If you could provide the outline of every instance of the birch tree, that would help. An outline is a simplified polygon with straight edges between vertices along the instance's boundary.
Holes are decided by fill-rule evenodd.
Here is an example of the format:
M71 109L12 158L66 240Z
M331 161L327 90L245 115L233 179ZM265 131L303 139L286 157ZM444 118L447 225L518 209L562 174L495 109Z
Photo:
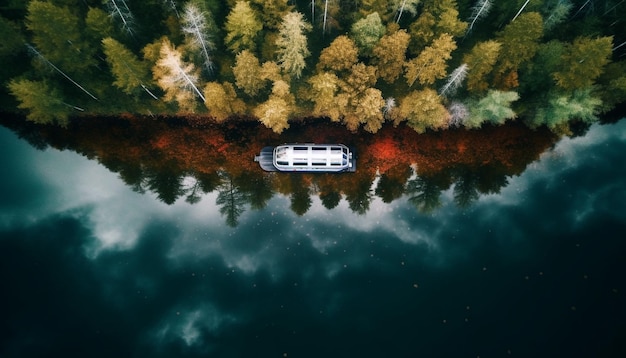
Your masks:
M217 29L212 16L208 11L203 11L196 5L192 2L185 4L183 14L181 21L182 30L185 35L186 42L190 48L198 50L203 60L204 67L209 74L213 71L212 53L215 49L215 45L212 38L212 33L216 33Z
M447 80L445 84L441 88L439 92L441 96L447 97L448 96L453 96L461 85L467 74L467 68L468 68L467 64L461 64L449 75Z
M314 106L312 114L315 116L325 116L336 122L340 120L340 112L336 104L336 95L339 90L339 80L334 73L326 72L322 72L308 79L307 81L310 87L309 92L309 98L314 102Z
M281 68L287 73L297 78L301 77L302 71L306 65L305 59L310 55L307 44L307 37L305 33L311 30L312 26L304 20L304 15L298 12L290 12L284 16L283 20L279 28L279 35L276 41L278 61Z
M491 9L492 4L492 0L477 0L471 10L471 14L468 20L469 24L467 28L466 35L470 33L473 29L476 23L477 22L485 18L488 14Z
M119 21L122 30L130 35L134 35L135 31L135 20L133 15L125 0L107 0L106 3L110 16L114 19Z
M181 109L193 111L196 105L195 96L199 97L204 102L206 101L204 95L198 88L199 72L194 65L190 63L186 63L181 59L182 55L167 39L164 39L160 49L160 57L153 69L153 74L158 84L165 92L164 101L169 102L176 101Z
M417 7L421 0L394 0L394 4L397 10L396 12L395 21L397 23L399 23L404 13L408 12L413 16L417 16Z

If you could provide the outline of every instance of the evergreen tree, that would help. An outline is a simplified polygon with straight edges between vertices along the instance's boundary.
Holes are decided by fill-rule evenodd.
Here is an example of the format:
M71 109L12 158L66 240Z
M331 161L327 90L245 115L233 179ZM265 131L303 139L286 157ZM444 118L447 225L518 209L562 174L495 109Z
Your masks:
M533 58L539 46L539 41L543 34L543 21L540 14L536 12L529 12L520 15L516 20L508 24L502 31L497 34L497 40L501 45L498 60L494 67L494 85L502 89L510 89L518 86L517 77L517 72L520 65L527 62Z
M256 96L260 90L265 87L266 81L263 77L260 76L261 68L258 58L248 50L244 50L236 56L236 63L233 68L233 72L236 82L236 86L250 96Z
M116 40L110 37L102 40L103 48L108 63L115 78L115 82L113 84L124 92L130 95L136 95L143 89L153 96L149 91L146 85L150 83L150 71L148 65L140 60L129 50L122 44Z
M497 60L501 45L500 43L492 40L480 42L475 45L469 53L464 56L463 61L468 65L467 88L470 92L480 93L486 91L489 85L488 82L489 75L492 71Z
M278 48L277 54L280 67L286 72L296 78L300 78L302 71L306 65L305 59L310 55L307 45L307 38L305 33L311 30L313 27L304 20L304 15L298 12L291 12L285 15L279 29L279 35L276 44Z
M369 55L376 44L385 33L385 27L382 22L378 13L373 13L359 20L352 25L350 33L352 38L362 54Z
M451 52L456 48L456 44L450 35L444 33L429 46L422 51L419 56L409 61L405 65L406 71L405 76L408 85L412 86L416 80L423 85L433 84L436 79L444 78L446 75L446 70L447 66L446 61L451 58Z
M68 122L68 117L72 106L65 103L60 92L45 82L41 81L33 81L22 79L20 80L13 80L9 82L8 87L11 93L20 103L17 107L27 110L27 119L39 124L48 124L55 123L65 127Z
M232 52L237 53L243 50L248 50L255 51L259 34L263 27L262 23L259 19L257 12L251 8L249 2L245 1L237 1L235 7L231 10L226 19L225 28L227 32L225 40L226 45Z
M90 66L94 66L96 62L94 57L95 49L85 42L82 33L83 29L79 26L82 22L77 15L66 7L60 7L48 2L34 0L29 3L26 19L27 28L32 32L32 40L43 56L66 72L74 75L85 74Z
M591 88L575 90L570 94L564 94L552 93L547 101L547 105L538 109L534 117L530 119L530 126L535 127L545 125L553 131L558 132L563 131L568 132L567 126L570 121L575 120L579 120L586 123L590 123L596 121L598 112L602 104L601 100L593 96Z
M554 78L558 86L563 89L568 91L590 87L602 73L605 67L610 61L613 36L593 39L586 37L577 37L572 44L566 44L560 62L559 70L554 73Z
M469 117L462 124L467 128L479 128L485 122L498 125L502 124L508 119L515 118L516 114L511 108L511 103L519 99L519 95L515 92L506 92L494 90L490 90L487 95L478 101L472 101L469 105Z

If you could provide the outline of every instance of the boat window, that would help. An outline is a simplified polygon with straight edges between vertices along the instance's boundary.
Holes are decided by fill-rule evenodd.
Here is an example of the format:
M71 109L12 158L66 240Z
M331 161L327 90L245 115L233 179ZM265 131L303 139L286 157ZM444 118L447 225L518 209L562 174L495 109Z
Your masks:
M325 166L327 165L326 161L315 161L311 163L313 164L311 165L316 166Z
M308 149L308 147L296 146L293 149L296 151L307 151Z
M328 149L325 147L312 147L312 150L315 151L325 151Z
M307 166L308 164L307 162L299 161L294 161L293 164L295 166Z
M288 165L288 162L286 161L277 161L277 164L280 165Z

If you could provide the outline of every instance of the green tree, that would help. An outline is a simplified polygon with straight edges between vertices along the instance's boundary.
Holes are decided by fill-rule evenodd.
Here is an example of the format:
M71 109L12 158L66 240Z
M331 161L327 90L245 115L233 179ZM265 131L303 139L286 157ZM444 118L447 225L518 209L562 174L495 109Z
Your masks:
M263 25L259 18L256 11L252 9L248 1L237 1L235 7L231 10L226 19L225 28L227 32L225 40L226 45L232 52L237 53L243 50L248 50L255 51L259 34L263 27Z
M430 129L437 130L446 128L449 122L450 115L443 105L437 92L431 89L425 89L420 91L413 91L403 98L400 102L399 109L402 117L406 119L409 126L419 133L424 133L426 129Z
M237 97L235 90L232 84L227 82L221 84L217 82L208 82L204 89L204 95L206 99L205 104L211 116L219 122L226 120L229 116L234 115L242 114L245 112L246 106L244 102Z
M276 133L280 133L289 127L288 118L293 111L293 107L290 102L288 86L284 81L278 81L274 84L272 93L267 101L259 105L254 111L255 116L267 127L271 129ZM285 92L285 86L287 86L287 90Z
M144 62L140 60L129 50L123 44L112 38L109 37L102 40L103 48L107 62L115 79L114 85L126 93L132 95L137 95L140 91L144 90L148 91L146 85L150 83L150 71L148 65Z
M355 110L355 114L364 125L365 130L371 133L376 133L381 128L384 121L382 109L385 103L380 90L373 88L368 88L359 98Z
M29 3L26 19L26 26L32 33L32 41L39 50L47 59L61 68L66 72L73 74L84 74L88 68L95 65L95 48L89 46L83 37L83 29L79 26L82 22L78 16L66 7L60 7L48 2L36 0Z
M557 85L563 89L568 91L590 87L602 73L605 66L609 63L612 52L612 46L613 36L595 38L581 37L576 38L572 44L566 44L561 59L559 69L553 75Z
M351 28L350 34L362 54L369 55L374 47L385 33L385 28L378 13L372 13L354 23Z
M411 42L410 49L412 53L417 53L424 47L443 34L448 34L454 37L458 37L464 34L467 28L468 24L458 18L458 6L455 0L428 0L424 2L424 7L418 19L410 25Z
M425 48L418 57L408 61L405 65L406 72L405 77L409 86L412 86L416 80L423 85L433 84L436 79L444 78L446 74L447 65L446 61L451 58L451 53L456 47L456 43L449 34L442 34L439 38L433 41L432 45Z
M106 12L99 8L95 8L89 7L85 21L86 27L86 31L88 35L91 39L99 41L104 38L113 36L114 30L113 23L111 18Z
M377 67L378 75L385 81L392 84L402 73L403 67L410 38L409 34L404 30L399 30L390 35L383 36L374 48L373 51L374 62Z
M322 50L319 59L317 66L318 71L329 69L337 72L351 69L358 61L358 49L352 39L344 35L340 35L332 41L330 45Z
M470 52L465 55L462 61L468 65L467 88L470 92L481 93L487 90L489 85L487 80L497 60L501 45L500 43L492 40L480 42L475 45Z
M8 87L12 95L20 102L18 108L28 110L27 119L39 124L45 124L56 123L66 127L68 121L68 117L72 107L64 103L61 92L44 81L32 81L24 79L9 81Z
M473 101L468 104L470 114L469 117L464 120L463 125L467 128L479 128L485 122L498 125L502 124L508 119L516 118L515 112L511 108L511 103L519 99L519 96L517 92L506 92L494 90L490 90L487 95L478 101Z
M333 121L340 121L340 112L338 107L336 104L336 95L339 90L339 80L334 73L326 72L322 72L308 79L307 81L310 86L309 93L309 98L314 102L314 106L312 114L315 116L327 116Z
M254 54L247 50L244 50L236 56L236 63L232 70L235 77L236 86L242 90L249 96L256 96L260 90L266 86L266 80L260 75L261 71L261 67L258 59Z
M568 123L574 120L579 120L586 123L591 123L598 119L597 115L602 104L601 100L593 96L591 88L575 90L569 94L552 93L549 97L547 104L537 110L535 116L531 119L529 124L534 127L545 125L555 132L568 132Z
M19 27L4 17L0 16L0 36L2 40L0 43L0 56L7 56L14 55L20 51L24 49L24 40L22 36L19 31Z
M258 13L260 13L261 20L265 27L272 30L276 30L279 29L285 15L292 11L294 5L289 5L289 0L252 0L251 3L259 9Z
M497 34L496 39L501 45L499 56L494 68L494 85L502 89L508 89L517 87L517 72L520 66L533 58L539 46L539 41L543 34L543 21L540 14L536 12L530 12L519 15L516 20L508 24L502 31Z
M311 30L313 27L304 20L304 15L298 12L290 12L285 15L279 29L279 35L276 41L278 49L277 54L280 67L286 72L296 78L300 78L302 71L306 65L305 59L310 55L307 45L307 38L305 33Z

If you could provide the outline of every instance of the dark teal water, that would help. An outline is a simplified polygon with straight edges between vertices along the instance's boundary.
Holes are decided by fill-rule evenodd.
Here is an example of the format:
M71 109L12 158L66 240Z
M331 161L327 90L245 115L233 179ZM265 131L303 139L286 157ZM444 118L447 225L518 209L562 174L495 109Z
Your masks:
M592 127L586 136L563 140L519 176L508 178L508 185L497 194L481 196L466 209L455 206L452 188L443 193L439 209L427 214L419 213L406 197L386 204L374 195L369 211L361 215L352 212L344 199L332 210L325 209L315 194L309 210L301 217L290 211L290 199L277 193L263 210L245 210L235 228L225 224L213 191L193 205L181 200L167 206L152 193L137 194L103 166L69 151L37 150L0 126L0 278L2 285L2 318L0 322L0 357L503 357L626 357L626 120L616 124Z

